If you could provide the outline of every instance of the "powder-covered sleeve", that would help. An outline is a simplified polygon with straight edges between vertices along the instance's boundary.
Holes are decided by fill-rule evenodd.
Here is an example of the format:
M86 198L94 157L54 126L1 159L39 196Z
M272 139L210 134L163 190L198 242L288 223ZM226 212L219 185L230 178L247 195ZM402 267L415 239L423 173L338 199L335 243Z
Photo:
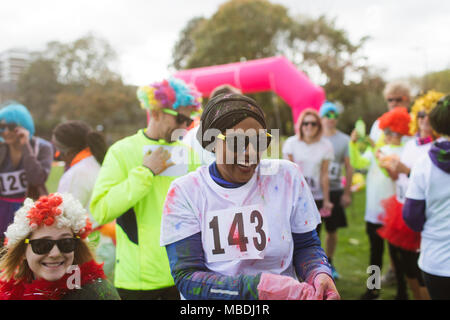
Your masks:
M254 300L258 299L258 292L257 288L260 281L261 274L253 275L247 275L241 274L234 276L227 276L210 270L206 267L204 254L202 246L201 233L197 233L182 240L180 240L166 246L166 249L169 260L172 275L176 286L185 299L192 300L196 300L200 299L205 300L217 299L222 300Z
M293 165L298 169L291 172L293 179L293 202L292 211L290 219L292 233L305 233L314 230L321 221L320 215L309 187L304 177L296 165Z
M332 278L332 273L331 266L325 253L321 246L321 243L316 230L302 234L294 233L292 234L294 243L294 264L297 275L304 281L310 283L314 281L315 276L321 273L324 273L328 275Z
M193 201L189 198L188 193L184 191L183 187L177 184L178 179L172 182L167 194L163 209L163 213L161 227L160 245L164 246L188 237L201 231L201 226L194 207ZM183 181L186 182L186 177L182 177Z

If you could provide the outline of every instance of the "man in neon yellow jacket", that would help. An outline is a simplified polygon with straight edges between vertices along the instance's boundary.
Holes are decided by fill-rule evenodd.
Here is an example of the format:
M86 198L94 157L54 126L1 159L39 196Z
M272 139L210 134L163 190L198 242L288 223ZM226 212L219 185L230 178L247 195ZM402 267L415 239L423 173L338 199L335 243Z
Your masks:
M106 155L94 188L90 208L93 216L99 224L105 224L116 219L116 236L117 244L114 283L122 299L178 299L179 295L172 278L165 248L160 246L160 225L164 202L171 182L176 178L196 169L199 165L199 161L193 151L173 137L177 129L184 129L192 123L190 116L192 112L200 110L201 98L196 90L179 79L170 79L152 85L139 88L137 94L143 108L149 110L150 118L147 128L139 130L136 134L125 138L112 145Z

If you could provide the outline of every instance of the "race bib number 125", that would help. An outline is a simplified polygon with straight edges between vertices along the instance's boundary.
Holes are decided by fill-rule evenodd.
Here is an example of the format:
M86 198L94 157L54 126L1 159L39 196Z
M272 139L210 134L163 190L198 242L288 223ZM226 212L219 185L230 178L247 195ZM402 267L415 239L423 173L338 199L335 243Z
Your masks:
M202 234L207 261L212 262L225 261L239 259L263 259L268 240L268 226L260 206L255 204L254 206L238 207L223 210L207 212Z

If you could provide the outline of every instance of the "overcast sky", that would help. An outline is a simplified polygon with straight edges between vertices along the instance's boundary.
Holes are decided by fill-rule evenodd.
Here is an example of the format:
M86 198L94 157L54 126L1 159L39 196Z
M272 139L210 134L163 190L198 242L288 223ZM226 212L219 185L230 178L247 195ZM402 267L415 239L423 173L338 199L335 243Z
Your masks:
M127 83L139 85L149 83L168 76L171 71L167 68L171 60L171 52L180 32L190 19L197 16L210 17L225 0L168 0L164 1L142 0L37 0L3 0L0 9L0 51L18 47L30 50L42 50L47 42L54 40L66 42L72 41L90 32L109 41L118 54L119 58L117 68ZM316 17L322 14L336 18L337 27L347 30L349 37L355 42L365 35L373 37L365 46L364 52L372 66L385 70L382 75L389 80L450 68L450 19L450 0L381 0L377 1L353 0L271 0L287 7L291 15L300 14L308 14Z

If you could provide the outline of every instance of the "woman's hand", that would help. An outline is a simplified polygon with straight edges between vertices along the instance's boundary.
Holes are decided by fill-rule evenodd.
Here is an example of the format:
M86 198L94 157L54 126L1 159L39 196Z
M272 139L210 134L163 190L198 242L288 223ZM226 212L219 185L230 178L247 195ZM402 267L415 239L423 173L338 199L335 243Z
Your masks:
M349 206L350 205L352 201L352 197L351 192L347 193L348 192L344 192L342 196L341 195L340 203L343 208L345 208Z
M279 275L266 273L263 273L257 288L258 292L259 300L314 300L314 288L309 284L305 282L301 283L298 281L288 276Z
M321 217L329 217L331 214L333 207L333 203L327 200L324 200L323 203L321 210L320 208L320 213Z
M22 146L28 143L29 143L30 135L29 131L23 127L22 127L19 126L14 129L14 132L16 135L18 143Z
M340 300L340 296L331 277L324 273L320 273L314 277L314 280L312 284L315 290L314 298L317 300Z
M399 160L398 161L394 161L392 165L392 169L395 173L399 174L402 173L407 175L410 174L410 168L409 168L403 163Z

